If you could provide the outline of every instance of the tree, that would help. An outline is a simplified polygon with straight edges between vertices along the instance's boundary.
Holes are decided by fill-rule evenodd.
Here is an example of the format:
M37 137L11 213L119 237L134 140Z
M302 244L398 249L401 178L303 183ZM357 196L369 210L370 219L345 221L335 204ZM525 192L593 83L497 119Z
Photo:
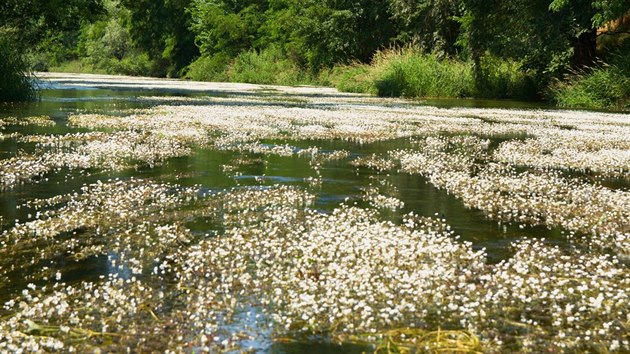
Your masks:
M102 9L100 0L3 0L0 4L0 74L2 81L0 85L0 100L23 100L35 96L28 75L30 69L25 53L46 44L50 52L64 52L67 48L75 46L80 26L82 20L88 20L99 14Z
M596 62L596 29L607 21L619 16L628 10L629 0L516 0L507 2L496 0L463 0L466 10L465 16L461 19L464 29L463 40L478 68L477 73L481 75L481 57L486 53L521 61L524 69L533 71L543 83L550 78L558 76L570 68L588 68Z
M126 24L133 42L138 49L147 53L157 66L154 70L158 75L178 76L180 71L194 59L200 53L195 43L195 36L191 30L191 16L187 9L191 4L191 0L120 0L120 6L129 11L130 15Z
M417 1L401 0L389 0L389 9L398 26L398 41L402 43L412 43L427 52L441 53L451 56L455 55L461 50L458 41L461 30L461 23L457 20L464 14L464 5L462 0L421 0Z
M564 12L573 17L575 23L572 41L573 55L573 65L589 68L595 62L597 54L596 52L597 42L597 29L605 24L622 16L630 11L630 0L553 0L549 6L549 9L555 12L560 13Z
M272 37L266 41L283 47L288 52L290 57L313 70L352 60L368 61L376 50L388 42L393 34L393 29L385 12L387 8L383 3L365 1L281 1L274 2L267 16L268 20L263 27L263 38Z
M192 0L190 11L192 18L191 27L196 35L196 42L202 53L209 55L226 54L230 57L234 57L240 53L252 49L258 49L255 42L259 37L258 31L265 21L265 13L268 7L268 0L249 0L243 1L221 0Z
M38 43L44 37L47 32L53 32L76 31L80 28L81 21L88 21L94 19L102 13L103 9L101 0L3 0L0 4L0 27L19 29L19 34L21 43L31 45Z
M0 102L11 101L24 101L34 97L34 90L27 74L28 68L23 55L14 46L16 33L14 31L0 27Z
M235 57L240 53L250 50L260 51L269 48L282 51L297 64L315 70L338 63L354 60L368 61L377 49L389 43L394 31L386 3L363 0L326 0L322 1L310 0L303 1L291 0L249 0L245 1L217 0L193 0L191 10L193 18L193 29L197 36L197 43L204 55Z

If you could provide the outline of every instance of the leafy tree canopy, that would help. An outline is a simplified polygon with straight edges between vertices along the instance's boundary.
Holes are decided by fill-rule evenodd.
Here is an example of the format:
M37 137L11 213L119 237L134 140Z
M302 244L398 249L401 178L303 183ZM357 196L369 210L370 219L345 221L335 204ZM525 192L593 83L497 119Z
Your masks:
M80 25L82 21L89 21L94 19L103 12L102 0L3 0L0 4L0 27L12 27L20 30L22 38L30 43L35 43L48 31L67 31L77 29Z

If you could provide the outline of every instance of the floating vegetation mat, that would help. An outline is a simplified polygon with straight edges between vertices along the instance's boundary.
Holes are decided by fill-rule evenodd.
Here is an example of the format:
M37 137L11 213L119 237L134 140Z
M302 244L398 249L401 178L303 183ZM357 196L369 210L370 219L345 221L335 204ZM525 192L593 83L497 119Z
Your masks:
M51 279L46 285L28 284L21 294L5 304L6 316L0 325L3 349L122 350L225 350L240 348L240 342L266 336L271 338L301 335L325 335L333 339L360 339L375 344L379 352L386 344L405 347L412 344L415 336L404 333L419 331L417 347L431 349L448 343L476 341L472 348L501 351L510 348L592 350L594 343L608 343L609 350L626 346L630 281L625 268L609 257L578 252L568 253L542 242L525 241L515 244L516 256L497 265L486 265L484 251L473 251L470 243L459 243L443 220L407 215L402 225L380 221L375 211L343 205L328 215L309 208L314 196L295 188L279 186L267 189L240 189L209 195L195 189L134 180L128 182L114 181L85 186L80 193L35 203L35 209L62 203L62 207L38 214L35 220L12 227L3 234L2 276L30 268L29 280ZM62 272L46 260L64 258L81 259L106 256L110 272L95 281L65 284ZM184 224L193 217L208 220L220 234L194 235ZM243 313L256 312L254 327L233 331ZM470 332L465 338L447 331L439 335L431 332L437 328L463 328ZM391 328L410 328L394 334Z
M601 182L608 178L630 179L630 123L627 116L586 112L449 109L409 106L403 101L316 95L316 89L295 89L242 100L235 98L145 98L162 106L120 114L74 114L67 118L66 129L53 134L38 134L20 128L31 126L50 127L55 123L47 117L0 119L1 143L18 147L0 161L0 189L7 194L44 184L53 174L122 172L124 177L79 183L77 188L43 198L17 197L18 220L0 214L0 295L0 352L231 352L264 350L295 341L353 344L376 353L630 352L630 283L627 260L630 254L630 193L626 187L607 187ZM450 194L460 203L492 221L526 227L540 225L562 230L562 241L523 237L509 244L512 255L495 264L487 261L487 252L460 238L444 216L427 217L408 209L404 192L384 174L421 175L429 184ZM197 155L209 150L229 153L216 172L237 181L232 187L181 184L156 177L131 177L138 171L152 171L179 158ZM321 170L330 165L371 173L368 183L356 188L354 196L324 211L317 207L322 186L329 182ZM305 162L310 172L296 183L278 183L263 174L252 176L252 184L239 186L243 171L265 165L267 157ZM369 149L375 143L386 147L373 154ZM336 148L324 148L322 142L337 143ZM384 210L396 214L397 218L384 218Z

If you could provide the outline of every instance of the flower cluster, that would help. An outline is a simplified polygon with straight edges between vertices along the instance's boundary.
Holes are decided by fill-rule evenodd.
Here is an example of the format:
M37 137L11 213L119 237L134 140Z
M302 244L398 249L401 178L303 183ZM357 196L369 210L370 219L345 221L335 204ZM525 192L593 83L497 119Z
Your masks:
M194 198L196 207L193 214L179 212L158 220L147 219L144 225L118 224L112 242L120 245L118 256L108 258L109 275L103 275L100 281L69 285L61 283L42 288L31 285L4 307L13 315L0 323L3 348L52 348L87 350L107 344L111 350L139 348L161 350L224 350L239 348L244 341L263 336L327 333L336 338L358 335L376 341L389 329L408 327L421 329L464 328L479 334L486 349L499 351L516 346L528 350L595 350L594 343L609 351L628 349L627 324L630 319L630 280L625 275L625 267L614 258L575 251L568 252L541 242L526 241L515 243L516 255L498 264L486 264L484 251L473 251L471 243L459 242L444 220L407 215L401 225L380 221L377 212L345 205L326 215L309 208L314 196L295 188L279 186L269 189L238 189ZM219 235L204 237L191 244L192 233L178 224L192 216L212 219L223 230ZM160 194L142 202L149 208L165 208L182 200ZM123 183L114 181L93 188L112 192L111 198L125 198L116 192ZM123 189L145 194L148 189L139 182ZM154 238L134 237L152 228ZM250 321L248 331L237 324L245 318ZM142 255L161 247L159 252L151 252L148 263Z

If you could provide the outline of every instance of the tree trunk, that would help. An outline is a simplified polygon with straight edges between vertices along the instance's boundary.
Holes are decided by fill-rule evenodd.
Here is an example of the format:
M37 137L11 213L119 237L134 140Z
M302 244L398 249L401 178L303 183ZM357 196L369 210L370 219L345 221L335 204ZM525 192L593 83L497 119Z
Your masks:
M597 33L595 28L591 30L583 33L575 39L573 61L574 65L580 68L586 69L593 66L596 60Z

